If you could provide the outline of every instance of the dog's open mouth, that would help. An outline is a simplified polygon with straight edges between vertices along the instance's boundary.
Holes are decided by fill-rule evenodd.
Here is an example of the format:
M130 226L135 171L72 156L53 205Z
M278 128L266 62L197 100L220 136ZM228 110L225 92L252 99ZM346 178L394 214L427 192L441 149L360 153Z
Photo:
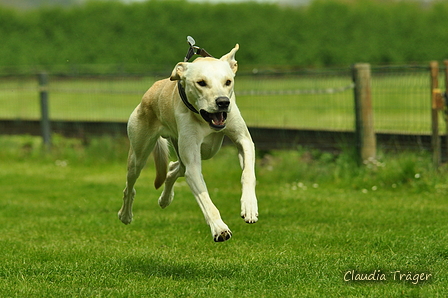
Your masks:
M210 126L215 129L222 129L225 127L226 123L227 114L226 112L210 113L209 113L204 110L200 110L200 113L204 120L209 123Z

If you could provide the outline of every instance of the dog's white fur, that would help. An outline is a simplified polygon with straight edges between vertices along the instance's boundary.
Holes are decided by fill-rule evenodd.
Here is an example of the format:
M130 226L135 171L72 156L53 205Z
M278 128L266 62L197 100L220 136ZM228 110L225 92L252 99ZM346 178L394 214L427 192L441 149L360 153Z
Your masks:
M118 214L121 221L128 225L132 220L132 206L135 194L134 185L152 150L157 172L154 184L157 190L164 182L165 187L158 201L159 205L164 209L172 202L174 194L173 186L177 178L184 176L204 215L215 241L226 241L232 236L231 231L221 218L220 213L211 200L201 173L201 159L208 159L214 156L221 146L225 134L237 145L242 173L241 215L247 223L255 223L258 219L258 210L255 189L256 180L254 167L255 161L254 145L246 125L236 104L233 90L235 74L238 68L235 54L239 48L238 43L230 52L219 59L211 58L198 58L191 63L181 62L176 65L170 78L156 82L144 95L141 102L131 114L128 124L128 133L131 145L129 150L127 181L123 199L123 205ZM182 84L189 102L199 111L219 115L214 122L190 111L182 101L177 86L178 80ZM177 152L178 161L168 163L168 139ZM219 105L217 99L224 99L228 105ZM227 119L223 118L223 111L227 115ZM225 179L225 169L221 170Z

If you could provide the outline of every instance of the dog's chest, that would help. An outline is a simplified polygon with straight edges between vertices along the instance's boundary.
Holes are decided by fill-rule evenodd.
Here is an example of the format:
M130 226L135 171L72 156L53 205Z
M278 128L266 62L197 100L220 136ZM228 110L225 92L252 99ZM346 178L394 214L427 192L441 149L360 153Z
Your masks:
M224 134L222 133L214 133L209 135L204 139L204 140L201 146L201 157L203 160L208 159L212 157L218 152L221 147L223 140Z

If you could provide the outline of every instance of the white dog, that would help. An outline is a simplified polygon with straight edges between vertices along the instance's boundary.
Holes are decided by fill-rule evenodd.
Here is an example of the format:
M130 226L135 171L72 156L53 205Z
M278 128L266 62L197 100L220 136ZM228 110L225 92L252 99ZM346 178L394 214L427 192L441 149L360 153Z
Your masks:
M239 48L238 43L230 52L219 59L210 57L198 58L191 63L182 61L176 65L170 78L158 81L145 93L141 102L131 114L128 124L128 133L131 145L128 158L127 184L124 192L123 205L118 214L119 218L123 223L128 224L132 221L132 206L135 193L134 185L152 150L156 168L155 188L157 189L165 182L165 187L158 201L159 205L164 209L173 201L173 186L177 178L184 176L201 209L210 228L215 242L227 241L233 234L221 218L220 213L211 200L201 173L201 159L208 159L214 156L221 146L225 134L237 145L242 173L241 217L248 223L255 223L258 219L258 210L255 189L256 180L254 168L255 160L254 145L246 125L235 102L234 87L234 79L237 68L235 54ZM178 161L168 163L169 154L168 139L177 152Z

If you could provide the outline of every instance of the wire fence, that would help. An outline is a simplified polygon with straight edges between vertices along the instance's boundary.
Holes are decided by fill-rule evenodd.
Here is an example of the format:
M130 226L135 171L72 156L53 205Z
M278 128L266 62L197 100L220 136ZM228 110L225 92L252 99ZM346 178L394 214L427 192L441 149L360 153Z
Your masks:
M379 132L396 132L410 134L414 133L419 134L430 134L431 130L431 119L430 76L428 67L403 67L399 68L387 67L372 68L372 95L374 108L375 126L375 130ZM444 80L440 71L440 81Z
M333 69L280 72L270 71L238 74L235 87L238 105L248 125L254 127L327 130L334 131L354 131L355 125L352 73L350 68ZM163 77L151 75L93 75L59 76L50 74L48 87L50 119L68 121L103 121L126 122L130 114L140 101L142 95L154 82ZM408 134L430 134L431 129L429 76L428 67L404 66L406 67L372 67L372 97L374 113L374 124L376 132L390 132ZM0 119L15 120L40 120L39 87L36 76L5 76L0 78ZM440 81L443 82L443 69L440 69ZM447 129L442 125L439 131L443 132Z

